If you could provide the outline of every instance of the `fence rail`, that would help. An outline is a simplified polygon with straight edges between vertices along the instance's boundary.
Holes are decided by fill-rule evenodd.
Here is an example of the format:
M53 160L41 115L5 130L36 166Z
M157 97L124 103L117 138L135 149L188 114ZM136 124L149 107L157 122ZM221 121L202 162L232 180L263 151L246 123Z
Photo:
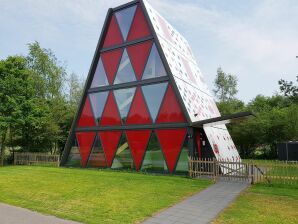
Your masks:
M60 162L60 156L58 155L52 155L44 153L29 153L25 152L21 153L17 152L19 153L14 153L14 165L37 165L35 164L50 165L59 166Z
M202 177L206 177L213 178L215 181L219 179L230 180L245 181L253 183L251 184L257 183L280 184L298 185L298 162L290 162L272 161L268 162L240 161L233 161L210 159L199 159L190 157L189 160L189 176L193 178Z

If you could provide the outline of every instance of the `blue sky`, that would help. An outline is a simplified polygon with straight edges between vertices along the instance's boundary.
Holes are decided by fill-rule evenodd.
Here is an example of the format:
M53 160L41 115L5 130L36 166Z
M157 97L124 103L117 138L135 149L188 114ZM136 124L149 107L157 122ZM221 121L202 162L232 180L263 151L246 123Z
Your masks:
M281 78L294 81L298 71L298 59L295 58L298 53L298 1L294 0L246 0L208 0L148 0L189 42L195 54L202 72L212 90L217 68L221 66L225 72L238 76L239 92L237 97L247 102L258 94L271 95L278 90L277 81ZM121 0L0 0L0 58L3 59L10 55L27 53L27 43L38 41L43 47L52 49L60 61L66 64L69 71L77 73L85 80L88 72L103 23L108 8L117 6L128 1Z

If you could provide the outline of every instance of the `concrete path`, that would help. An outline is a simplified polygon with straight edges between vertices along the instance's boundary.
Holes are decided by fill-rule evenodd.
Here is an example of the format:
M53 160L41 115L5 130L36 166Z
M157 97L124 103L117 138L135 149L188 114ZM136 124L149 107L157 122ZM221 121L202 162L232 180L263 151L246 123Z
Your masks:
M146 220L143 224L181 224L201 224L208 223L211 221L226 207L238 196L240 192L247 188L249 185L248 183L236 182L228 182L220 181L215 184L202 191L195 195L177 204Z
M71 221L69 221L57 218L53 216L48 216L35 212L33 212L29 210L0 203L0 224L79 224L79 223Z

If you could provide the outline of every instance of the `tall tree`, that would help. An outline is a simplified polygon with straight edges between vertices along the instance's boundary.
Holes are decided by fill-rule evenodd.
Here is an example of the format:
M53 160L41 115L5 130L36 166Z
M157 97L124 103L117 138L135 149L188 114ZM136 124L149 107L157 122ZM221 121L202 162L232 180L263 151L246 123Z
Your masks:
M237 88L237 77L233 75L229 74L227 74L220 68L218 68L216 78L214 82L215 86L215 89L213 90L215 94L220 101L226 101L234 98L238 91Z

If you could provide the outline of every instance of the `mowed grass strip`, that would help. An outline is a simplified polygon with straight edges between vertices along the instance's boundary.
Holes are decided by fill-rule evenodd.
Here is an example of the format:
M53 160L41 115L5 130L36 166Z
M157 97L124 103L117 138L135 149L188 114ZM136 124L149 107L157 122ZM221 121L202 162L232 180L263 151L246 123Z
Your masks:
M237 200L221 213L217 219L212 222L214 224L239 224L263 223L270 224L298 224L298 188L287 186L282 185L278 186L258 185L254 185L241 195L239 196Z
M166 207L170 206L212 184L207 180L194 180L182 177L149 175L136 173L79 169L46 167L12 166L0 168L0 202L22 207L59 217L86 223L136 223Z

